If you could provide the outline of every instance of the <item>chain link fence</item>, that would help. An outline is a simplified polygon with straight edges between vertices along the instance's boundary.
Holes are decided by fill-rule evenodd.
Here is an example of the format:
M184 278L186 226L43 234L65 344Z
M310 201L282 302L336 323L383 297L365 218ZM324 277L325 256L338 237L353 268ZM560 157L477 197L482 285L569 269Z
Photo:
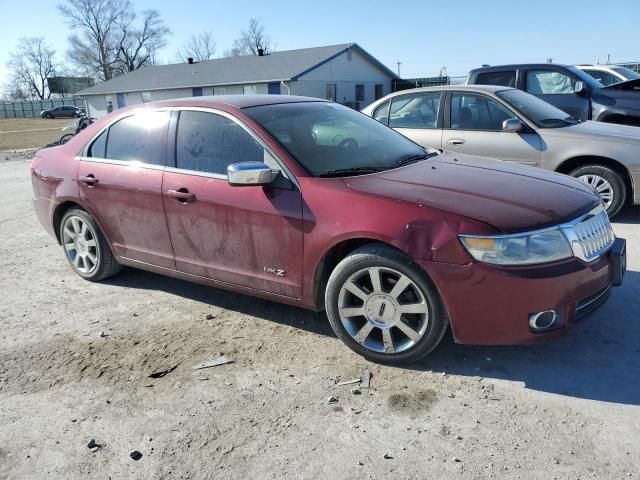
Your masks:
M84 99L76 97L70 97L66 98L60 98L45 100L24 101L12 102L0 102L0 118L39 118L41 111L64 105L80 107L86 110L87 106Z

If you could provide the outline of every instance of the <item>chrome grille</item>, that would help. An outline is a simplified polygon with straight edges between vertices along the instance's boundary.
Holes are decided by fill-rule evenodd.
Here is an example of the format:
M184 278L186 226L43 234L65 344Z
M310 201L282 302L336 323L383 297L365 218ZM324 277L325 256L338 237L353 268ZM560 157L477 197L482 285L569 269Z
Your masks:
M616 238L610 224L608 216L605 209L600 205L584 216L571 223L562 226L563 231L570 243L575 256L583 260L588 261L594 260L610 248Z

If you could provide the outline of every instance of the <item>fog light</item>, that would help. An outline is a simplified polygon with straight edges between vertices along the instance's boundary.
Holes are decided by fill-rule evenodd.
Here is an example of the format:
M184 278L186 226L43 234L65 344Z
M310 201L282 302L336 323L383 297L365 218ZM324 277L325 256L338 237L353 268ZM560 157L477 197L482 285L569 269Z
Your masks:
M549 310L531 314L529 317L529 325L532 332L538 333L555 329L561 327L562 323L560 315L554 310Z

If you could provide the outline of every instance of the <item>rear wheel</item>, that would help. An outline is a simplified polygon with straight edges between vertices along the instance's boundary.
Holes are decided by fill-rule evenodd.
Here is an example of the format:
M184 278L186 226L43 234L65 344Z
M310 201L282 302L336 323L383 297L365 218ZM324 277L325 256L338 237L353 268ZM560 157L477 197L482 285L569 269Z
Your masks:
M74 135L75 134L70 133L62 136L59 141L59 144L62 145L68 142Z
M602 165L585 165L570 172L570 175L592 186L599 194L603 201L607 210L608 215L612 217L618 213L623 206L626 200L626 186L624 181L619 174L610 168Z
M53 117L54 116L50 113L48 112L44 114L44 118L47 119L52 119Z
M382 244L372 244L357 249L339 263L330 276L325 295L325 306L330 323L337 336L353 350L370 360L383 363L398 364L417 361L432 351L440 342L448 324L444 308L440 296L432 282L415 262L401 252Z
M98 227L92 216L83 210L74 208L66 212L61 221L60 230L61 242L68 261L74 271L82 277L90 281L99 281L120 272L121 267L114 257L110 248L104 236Z

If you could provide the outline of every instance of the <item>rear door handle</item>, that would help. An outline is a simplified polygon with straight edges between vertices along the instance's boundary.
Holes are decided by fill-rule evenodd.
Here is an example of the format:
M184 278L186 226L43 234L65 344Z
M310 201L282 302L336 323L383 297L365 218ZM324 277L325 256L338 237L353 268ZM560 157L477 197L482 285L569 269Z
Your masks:
M182 203L192 202L196 201L196 195L190 192L185 188L181 188L176 190L172 189L167 191L168 196L177 200Z
M99 183L99 179L95 178L93 174L88 174L90 175L79 177L79 180L84 183L91 187Z
M450 145L461 145L465 143L465 140L463 139L457 138L453 138L447 141L449 142L446 142Z

